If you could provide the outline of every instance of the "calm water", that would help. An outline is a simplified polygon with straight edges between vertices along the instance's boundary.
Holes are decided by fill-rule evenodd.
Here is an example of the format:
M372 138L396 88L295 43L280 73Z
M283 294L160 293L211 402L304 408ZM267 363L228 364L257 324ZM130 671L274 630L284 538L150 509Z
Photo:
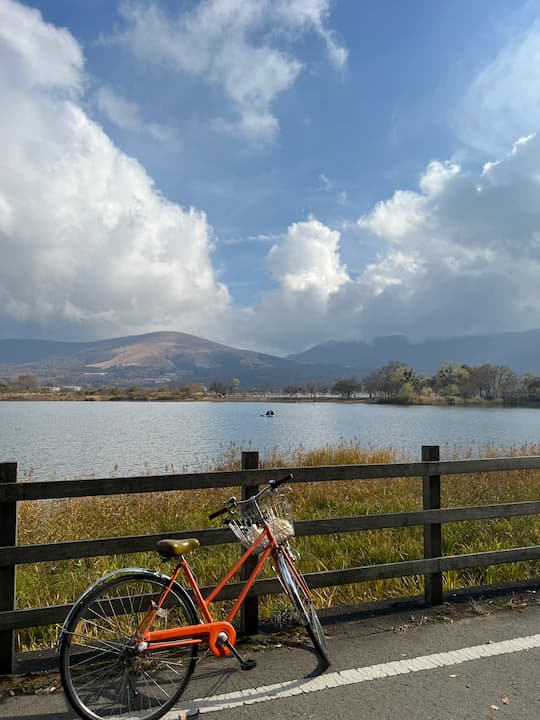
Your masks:
M262 455L274 449L285 450L301 444L308 448L324 446L342 439L376 447L392 447L412 459L419 459L421 444L440 444L442 457L455 456L456 450L473 445L478 455L485 444L494 444L502 448L516 445L540 443L540 409L517 408L407 407L333 403L308 403L264 405L260 403L211 403L197 402L175 403L0 402L0 462L18 461L20 474L30 474L34 479L87 477L209 469L229 445L234 444L239 458L241 450L259 450ZM271 406L276 415L270 419L261 415Z

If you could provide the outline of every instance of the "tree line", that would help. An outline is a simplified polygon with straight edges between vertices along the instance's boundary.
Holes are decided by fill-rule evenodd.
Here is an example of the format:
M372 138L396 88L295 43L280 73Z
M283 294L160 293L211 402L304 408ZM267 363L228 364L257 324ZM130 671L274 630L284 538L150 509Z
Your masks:
M477 367L451 362L444 362L433 375L418 372L406 364L395 361L372 371L360 380L354 377L337 378L333 383L313 382L285 386L280 390L284 395L313 397L337 395L344 399L351 399L361 394L366 395L375 401L408 403L436 401L440 399L447 401L503 401L509 403L540 403L540 376L530 373L518 375L508 367L486 363ZM140 399L171 400L202 397L228 397L238 395L261 394L261 390L242 387L241 379L235 378L226 383L216 381L208 386L201 383L194 383L183 385L166 382L153 387L104 385L85 387L72 386L46 387L33 375L20 375L12 379L0 379L0 396L14 393L72 395L84 395L85 399L134 400Z
M374 398L393 400L405 403L424 400L434 396L450 399L472 400L476 398L489 401L500 400L519 402L533 402L540 401L540 376L529 373L520 376L506 366L494 365L488 363L475 367L470 365L451 362L444 362L433 376L418 372L409 366L399 362L391 362L369 373L360 382L353 378L341 379L332 385L332 391L349 398L359 392L363 392Z

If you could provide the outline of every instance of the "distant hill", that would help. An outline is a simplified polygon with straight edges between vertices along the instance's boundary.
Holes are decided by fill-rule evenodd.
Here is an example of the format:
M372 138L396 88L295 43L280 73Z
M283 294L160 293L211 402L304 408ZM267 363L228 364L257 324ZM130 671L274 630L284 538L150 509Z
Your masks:
M392 361L398 361L411 366L417 371L432 374L446 361L450 361L477 366L487 363L494 365L503 365L518 373L530 372L540 375L540 329L522 332L509 332L441 339L432 339L416 343L412 342L402 335L377 338L371 343L360 341L339 342L335 341L319 344L302 353L289 355L287 359L305 363L341 365L355 371L359 377Z
M286 358L236 348L184 333L160 332L89 342L61 342L31 339L25 340L0 339L0 377L12 378L24 374L34 375L43 382L59 384L96 385L152 385L165 382L181 384L219 382L230 385L233 378L238 378L244 388L270 389L309 382L332 382L341 377L354 376L360 379L369 372L392 361L402 362L421 372L433 374L445 360L477 366L487 363L506 366L518 373L540 374L540 330L534 330L425 341L415 343L400 335L378 338L371 342L327 342Z
M307 364L284 358L231 347L185 333L169 332L157 332L147 334L90 342L60 342L40 340L28 340L0 339L0 377L12 377L22 374L33 374L42 381L75 384L154 384L158 382L174 382L184 384L199 382L207 384L218 381L230 385L232 378L239 378L242 387L262 387L269 388L310 381L331 381L340 376L341 368L320 366L316 363Z

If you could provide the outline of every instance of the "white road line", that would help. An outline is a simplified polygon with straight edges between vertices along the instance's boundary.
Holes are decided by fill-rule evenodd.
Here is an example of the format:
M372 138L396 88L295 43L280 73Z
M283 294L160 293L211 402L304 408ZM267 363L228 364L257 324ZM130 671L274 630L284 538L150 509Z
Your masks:
M181 703L177 708L164 716L164 720L177 720L183 716L183 712L198 709L200 713L215 712L242 705L258 703L303 693L309 693L331 688L357 684L362 682L410 673L457 665L467 662L497 655L504 655L540 647L540 634L468 647L456 650L362 667L324 674L313 678L306 678L228 693Z

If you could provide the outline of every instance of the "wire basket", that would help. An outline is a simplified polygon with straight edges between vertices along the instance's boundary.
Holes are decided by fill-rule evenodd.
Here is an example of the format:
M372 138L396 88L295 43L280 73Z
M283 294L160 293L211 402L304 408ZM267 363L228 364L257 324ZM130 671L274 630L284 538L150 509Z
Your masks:
M290 488L283 487L277 490L270 491L261 497L238 504L229 517L228 526L244 547L249 548L259 537L263 530L264 524L268 524L277 542L282 543L294 535L294 529L291 514L289 498ZM267 547L268 543L266 539L257 546L257 552L261 552Z

